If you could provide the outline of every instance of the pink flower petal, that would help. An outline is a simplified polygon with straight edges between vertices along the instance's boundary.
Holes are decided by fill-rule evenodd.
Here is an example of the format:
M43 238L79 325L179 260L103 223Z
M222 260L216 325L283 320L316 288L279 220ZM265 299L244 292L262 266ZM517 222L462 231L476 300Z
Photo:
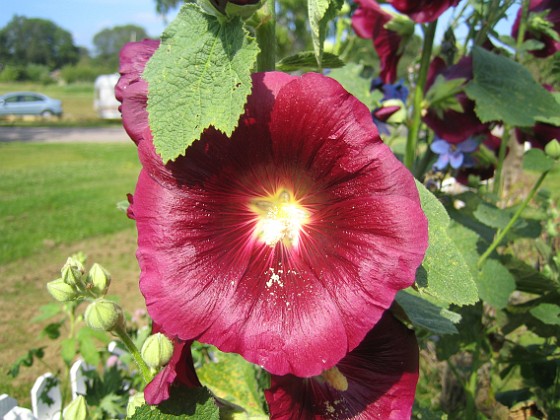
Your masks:
M391 4L399 11L407 15L416 22L421 23L431 22L435 20L444 12L449 8L457 5L460 0L387 0L387 2Z

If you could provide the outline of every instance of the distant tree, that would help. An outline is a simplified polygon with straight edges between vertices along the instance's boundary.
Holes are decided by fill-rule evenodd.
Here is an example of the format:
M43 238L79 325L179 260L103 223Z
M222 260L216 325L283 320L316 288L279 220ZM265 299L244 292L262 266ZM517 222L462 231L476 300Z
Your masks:
M17 66L25 66L29 64L46 65L50 70L56 69L68 64L76 63L79 58L78 48L74 44L72 35L49 20L19 16L15 15L12 19L4 28L0 29L0 62Z
M136 25L128 24L130 25L118 26L107 28L99 32L94 36L93 41L96 51L96 58L99 63L105 66L114 68L115 72L117 70L119 58L118 56L121 49L127 42L140 40L148 37L148 36L144 28Z

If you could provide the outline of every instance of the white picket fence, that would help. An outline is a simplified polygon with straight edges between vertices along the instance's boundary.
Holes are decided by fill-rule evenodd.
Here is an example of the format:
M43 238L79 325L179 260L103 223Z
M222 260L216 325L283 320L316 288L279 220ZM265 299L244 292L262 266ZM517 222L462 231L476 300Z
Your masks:
M62 418L61 414L62 410L62 397L61 390L58 384L53 385L54 376L50 373L46 373L37 378L31 390L31 399L32 409L19 407L15 399L6 394L0 395L0 419L9 420L58 420ZM87 388L87 377L83 373L95 368L86 363L82 360L78 360L72 365L69 373L71 389L72 399L74 399L79 395L85 395ZM111 342L108 347L109 352L119 356L124 352L116 346L116 342ZM41 396L46 396L48 400L52 400L52 404L47 404ZM70 401L66 401L66 406L69 402Z

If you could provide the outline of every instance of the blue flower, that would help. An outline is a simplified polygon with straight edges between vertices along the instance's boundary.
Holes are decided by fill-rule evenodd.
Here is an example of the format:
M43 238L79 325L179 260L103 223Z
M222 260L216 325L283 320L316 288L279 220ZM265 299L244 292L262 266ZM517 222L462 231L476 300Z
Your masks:
M371 90L379 90L384 93L384 97L382 98L381 102L391 99L398 99L405 103L407 99L409 92L402 79L397 82L393 84L387 84L383 83L382 79L378 77L372 80L371 86Z
M430 149L435 153L439 155L438 159L434 166L437 170L444 170L449 165L456 170L462 166L469 166L471 160L468 154L475 151L478 147L478 142L475 138L471 137L460 143L456 144L452 144L442 139L436 137L430 146Z

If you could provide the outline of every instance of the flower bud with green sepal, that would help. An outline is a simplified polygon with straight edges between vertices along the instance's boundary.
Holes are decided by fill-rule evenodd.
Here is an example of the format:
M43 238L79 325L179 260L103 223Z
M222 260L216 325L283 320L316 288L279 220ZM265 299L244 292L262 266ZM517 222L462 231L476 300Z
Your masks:
M257 10L261 8L263 4L263 0L199 0L198 2L205 12L217 17L223 16L247 18L254 14Z
M415 22L411 20L411 19L404 15L394 13L392 19L384 25L384 28L395 32L404 38L408 38L414 34L415 26Z
M106 295L108 289L111 282L111 277L109 273L100 265L98 263L94 263L90 269L86 280L87 284L87 288L97 297L102 297Z
M77 287L81 289L85 286L83 277L85 273L85 269L83 265L80 261L73 257L69 257L64 265L61 270L62 279L69 285Z
M556 139L554 139L549 142L546 145L544 149L545 153L550 157L556 160L560 159L560 142Z
M169 362L173 354L173 343L164 335L160 333L156 333L147 338L142 347L141 354L143 359L148 366L153 369L158 369Z
M47 288L49 292L53 297L55 299L60 302L67 302L75 300L79 297L79 293L74 286L66 283L62 278L47 282Z
M127 406L126 410L127 418L129 418L133 417L134 413L135 413L136 409L146 404L146 403L143 392L138 392L130 397Z
M88 414L88 410L85 398L81 395L79 395L63 410L63 420L85 420L89 418Z
M87 308L84 315L84 319L89 327L97 330L112 331L118 328L124 328L124 317L122 309L119 305L114 302L104 299L99 299L92 302Z

